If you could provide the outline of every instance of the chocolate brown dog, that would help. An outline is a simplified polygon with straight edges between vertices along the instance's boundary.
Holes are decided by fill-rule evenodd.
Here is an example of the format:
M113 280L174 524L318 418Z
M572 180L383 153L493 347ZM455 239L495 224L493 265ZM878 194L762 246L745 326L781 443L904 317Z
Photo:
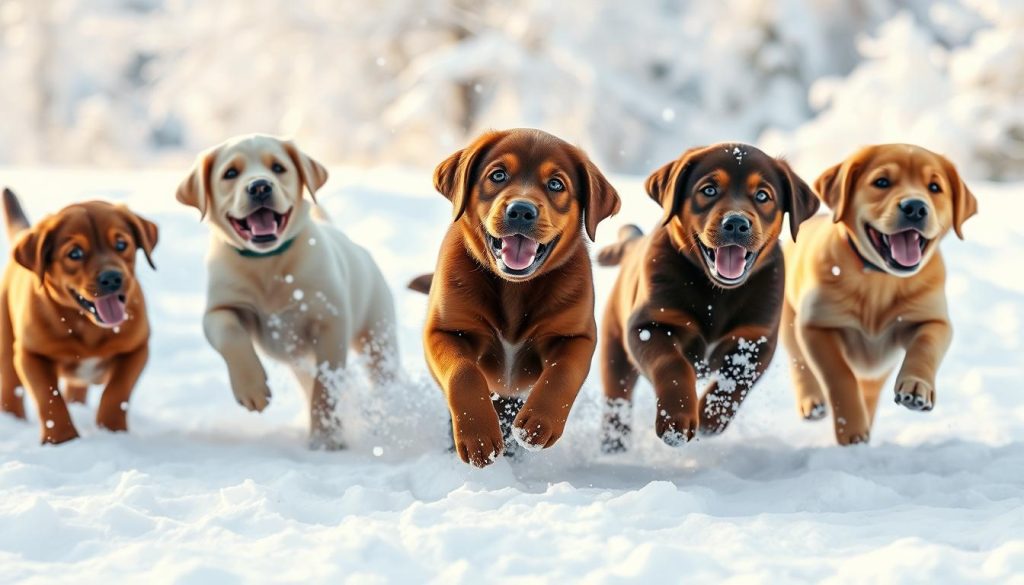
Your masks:
M455 219L443 241L435 274L414 280L410 287L430 293L429 307L423 342L430 370L445 393L450 410L456 451L463 461L482 468L503 453L510 434L528 450L551 447L562 434L571 407L589 370L596 342L592 270L583 232L593 239L598 222L618 211L620 201L614 189L580 149L538 130L520 129L486 133L466 148L455 153L437 167L434 177L436 189L452 201ZM497 396L505 433L491 397ZM529 394L520 409L519 397Z
M61 443L78 437L57 381L64 379L66 398L73 402L84 402L88 384L106 384L96 415L97 426L114 431L127 431L127 403L138 378L147 362L149 330L143 293L134 276L135 257L141 249L152 267L151 254L157 240L157 226L121 206L95 201L71 205L30 227L15 194L5 189L3 198L8 233L12 240L12 259L4 272L0 302L0 408L22 419L25 407L18 388L23 384L32 395L38 409L42 443Z
M625 451L631 428L632 391L640 372L652 382L657 399L656 432L669 445L678 446L693 438L698 428L705 434L723 432L747 394L772 359L776 346L784 282L783 257L778 245L784 213L788 213L790 233L795 240L800 223L815 213L820 204L809 187L783 162L745 144L720 144L691 150L653 173L646 181L647 193L665 209L661 222L647 238L633 225L620 230L620 242L601 251L597 260L603 265L622 265L602 321L601 356L603 386L607 403L603 427L602 448L607 452ZM698 404L695 385L699 374L714 375Z

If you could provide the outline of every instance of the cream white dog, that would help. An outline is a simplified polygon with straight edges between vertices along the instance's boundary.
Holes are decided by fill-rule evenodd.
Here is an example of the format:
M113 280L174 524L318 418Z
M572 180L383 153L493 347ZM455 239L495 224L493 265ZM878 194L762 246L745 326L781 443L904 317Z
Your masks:
M310 397L310 447L331 449L342 448L339 417L336 412L340 380L338 371L345 367L350 347L364 356L373 381L383 383L398 370L394 302L382 275L369 253L329 224L310 199L303 196L306 189L312 198L327 180L327 169L298 149L292 142L260 134L233 138L200 154L191 172L177 190L177 201L197 208L213 231L207 259L209 281L204 326L206 338L225 360L236 400L247 409L262 412L271 398L265 371L255 350L288 364Z

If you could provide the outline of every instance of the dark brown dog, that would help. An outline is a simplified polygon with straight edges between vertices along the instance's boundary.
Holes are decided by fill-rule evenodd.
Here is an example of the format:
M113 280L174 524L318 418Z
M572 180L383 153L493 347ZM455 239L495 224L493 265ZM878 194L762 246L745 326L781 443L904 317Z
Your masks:
M511 433L518 443L531 450L549 447L560 437L575 398L588 373L596 342L592 272L583 232L593 239L598 222L618 211L620 203L614 188L580 150L553 136L536 130L521 129L486 133L468 147L455 153L437 167L434 178L436 189L453 202L455 219L443 242L435 275L418 279L410 285L419 291L429 288L430 302L423 343L429 368L446 395L451 414L455 448L462 461L483 467L502 454ZM497 396L502 419L509 424L504 433L491 394ZM520 408L517 398L530 393Z
M78 437L57 381L63 379L66 399L73 402L84 402L88 384L106 384L96 416L98 426L114 431L127 431L127 402L148 358L149 329L142 290L134 278L135 253L141 249L152 267L151 254L157 240L157 226L121 206L97 201L72 205L46 218L31 228L13 192L3 191L8 233L15 240L0 292L0 409L22 419L25 415L20 388L24 383L38 407L42 443L61 443Z
M639 373L651 380L657 397L656 434L673 447L692 439L697 430L713 435L724 430L749 391L771 361L776 346L784 284L783 257L778 245L784 213L788 213L790 232L795 240L800 223L815 213L820 204L809 187L781 160L772 158L750 145L721 144L690 150L652 174L645 185L650 196L665 208L661 223L647 238L633 225L620 232L620 242L601 251L598 260L602 265L622 265L602 322L602 380L607 402L601 447L607 452L624 451L630 430L632 392ZM700 374L714 375L698 404L695 384Z

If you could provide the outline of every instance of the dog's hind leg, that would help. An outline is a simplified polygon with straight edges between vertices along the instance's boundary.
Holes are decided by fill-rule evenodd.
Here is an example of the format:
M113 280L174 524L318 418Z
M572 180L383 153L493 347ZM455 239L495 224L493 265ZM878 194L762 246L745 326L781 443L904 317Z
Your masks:
M613 331L601 337L600 350L601 376L605 399L605 404L602 425L601 450L605 453L623 452L627 450L632 424L632 408L633 392L639 373L630 361L623 344L623 340L619 331Z
M826 397L815 375L808 364L797 335L794 310L788 302L783 302L780 336L789 356L790 372L798 410L803 418L807 420L816 420L824 418L827 414Z
M14 364L14 342L13 331L10 319L7 297L5 293L0 299L0 410L21 419L25 419L24 401L23 396L24 390Z

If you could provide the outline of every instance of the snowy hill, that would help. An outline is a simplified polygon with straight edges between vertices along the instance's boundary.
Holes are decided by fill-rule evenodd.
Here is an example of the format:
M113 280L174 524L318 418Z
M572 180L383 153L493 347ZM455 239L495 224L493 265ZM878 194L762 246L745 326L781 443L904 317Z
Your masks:
M127 579L146 583L407 582L697 582L1021 582L1024 571L1024 272L1023 185L972 184L982 212L966 224L966 242L951 237L942 244L951 273L947 287L956 335L939 375L937 408L929 414L910 412L883 399L870 446L836 448L829 422L805 423L796 414L781 353L725 435L672 450L653 436L653 398L646 382L638 387L636 448L622 456L598 455L599 388L594 370L574 409L566 435L554 448L513 464L503 459L487 470L471 469L445 450L446 409L424 366L419 339L426 299L403 289L409 277L431 269L449 214L448 202L432 191L429 172L335 170L319 200L351 238L372 250L397 299L406 383L378 394L358 386L343 401L351 449L338 453L306 451L304 399L283 368L271 367L274 402L263 415L247 413L234 403L223 364L201 335L206 232L195 212L173 202L178 173L100 172L45 169L0 171L0 181L17 190L33 220L74 200L97 197L123 200L161 226L155 271L139 266L154 325L150 363L132 399L129 435L110 435L91 423L99 392L93 391L89 405L71 410L83 438L59 447L39 447L34 409L29 424L0 415L0 580L5 582L84 583ZM640 177L617 177L624 212L599 227L599 238L608 242L623 221L651 225L660 211L642 192ZM615 272L597 269L599 307Z

